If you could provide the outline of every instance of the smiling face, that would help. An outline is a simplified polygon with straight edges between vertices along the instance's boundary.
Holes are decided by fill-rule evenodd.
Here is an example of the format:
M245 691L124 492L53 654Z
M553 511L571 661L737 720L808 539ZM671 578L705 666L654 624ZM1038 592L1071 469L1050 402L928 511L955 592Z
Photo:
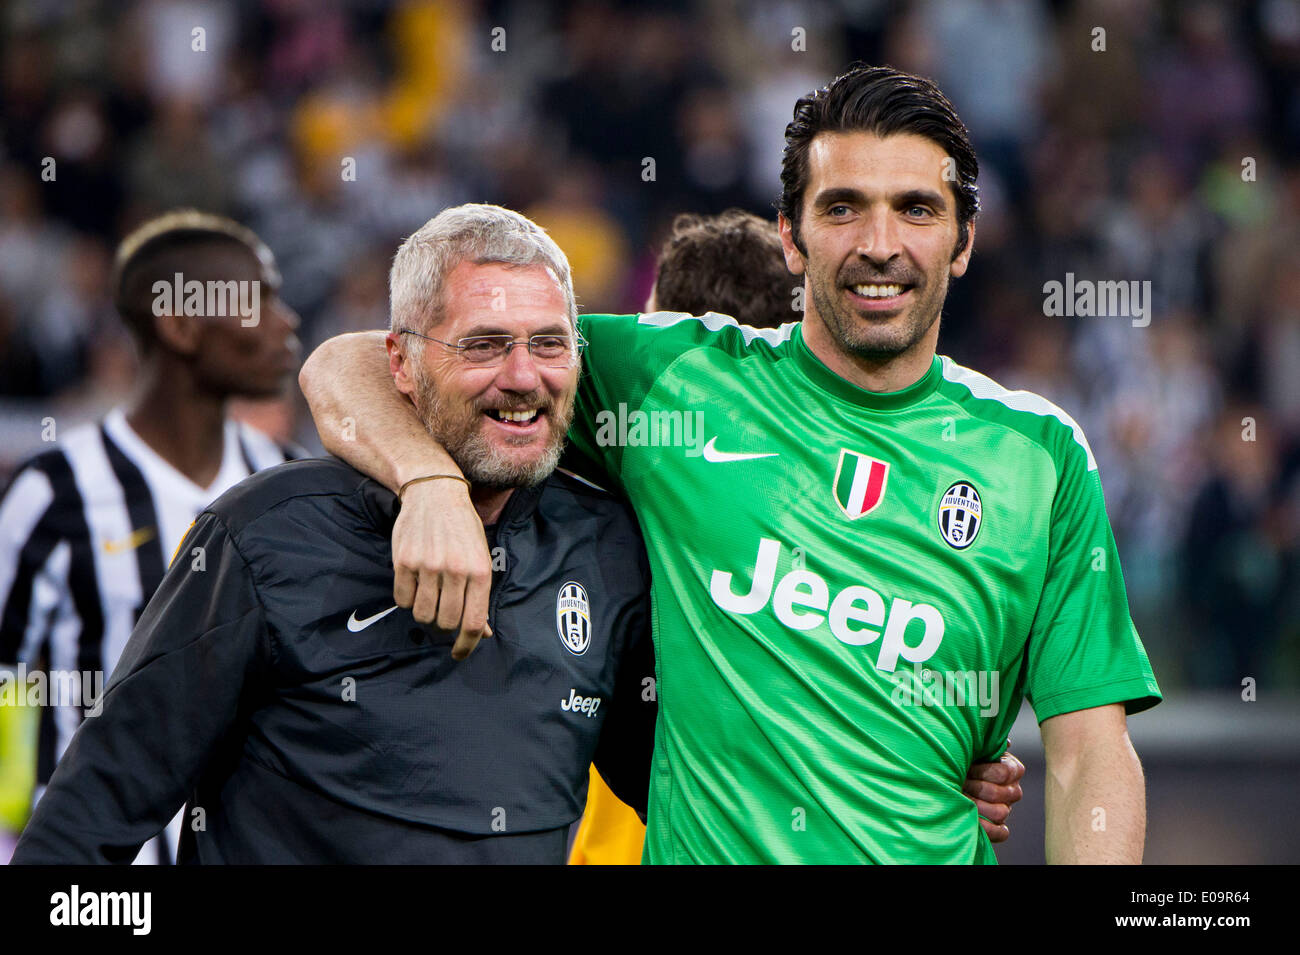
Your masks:
M958 236L956 200L950 183L943 178L946 155L939 145L919 135L904 133L881 137L866 131L821 133L811 143L808 155L809 178L803 201L799 238L806 254L796 247L789 220L781 216L780 231L787 264L794 274L806 274L805 339L816 355L845 378L853 365L879 367L901 358L921 370L902 387L923 375L937 344L938 320L950 279L965 273L973 244L974 222L965 247L953 258Z
M557 465L573 411L579 368L578 360L558 368L535 361L524 344L512 347L503 361L495 366L474 366L451 348L409 335L389 334L390 364L398 389L411 397L430 434L442 444L474 486L490 489L530 486L544 480ZM442 321L423 333L454 345L462 338L481 335L509 335L515 342L546 334L573 336L567 301L558 279L543 266L514 267L497 263L477 264L466 261L455 266L446 277L444 288L445 314Z

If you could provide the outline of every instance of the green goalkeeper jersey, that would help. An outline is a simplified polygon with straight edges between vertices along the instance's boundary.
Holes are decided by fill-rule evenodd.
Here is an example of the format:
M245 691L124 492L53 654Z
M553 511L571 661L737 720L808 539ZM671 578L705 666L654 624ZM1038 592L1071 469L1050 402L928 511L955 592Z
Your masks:
M918 382L896 393L868 393L832 373L806 347L798 324L756 331L722 315L585 316L580 327L590 342L571 435L572 461L625 493L639 517L651 558L659 707L644 859L648 862L836 862L993 863L996 858L961 785L971 761L998 758L1024 697L1040 719L1115 702L1134 713L1160 701L1159 688L1132 623L1095 461L1078 424L1036 394L1012 391L941 356Z

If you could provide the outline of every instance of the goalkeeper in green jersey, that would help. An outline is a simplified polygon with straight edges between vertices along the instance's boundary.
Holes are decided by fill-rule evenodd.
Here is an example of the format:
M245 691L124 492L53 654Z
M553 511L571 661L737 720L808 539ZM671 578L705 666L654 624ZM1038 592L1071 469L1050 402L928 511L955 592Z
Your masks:
M581 327L590 345L569 442L572 466L626 495L638 513L652 562L659 706L645 851L648 862L993 862L991 847L960 787L969 762L998 758L1023 698L1035 708L1045 749L1048 862L1139 862L1145 831L1144 782L1125 717L1159 702L1159 690L1131 619L1094 457L1080 428L1065 412L1034 394L1012 391L935 353L948 281L964 274L974 247L977 163L965 128L942 93L929 82L891 69L857 67L798 102L786 135L779 226L787 266L804 279L804 322L758 331L720 315L586 316ZM427 473L458 473L391 388L380 340L360 335L323 346L301 376L326 447L391 487ZM491 563L474 510L451 482L409 496L394 532L395 599L475 637L487 627Z

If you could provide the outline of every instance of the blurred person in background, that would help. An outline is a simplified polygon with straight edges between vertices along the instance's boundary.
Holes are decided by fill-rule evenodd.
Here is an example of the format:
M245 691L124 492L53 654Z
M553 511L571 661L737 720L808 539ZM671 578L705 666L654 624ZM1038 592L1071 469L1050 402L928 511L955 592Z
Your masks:
M0 394L16 397L45 397L53 391L50 376L44 373L43 356L37 346L37 340L50 335L39 322L19 322L17 316L43 316L66 291L49 280L48 265L66 254L71 232L56 221L43 216L36 179L12 163L0 166L0 363L5 373L0 376ZM62 360L67 355L61 350L57 357Z
M930 70L917 70L931 76L946 92L971 129L979 131L974 138L984 166L1014 180L1022 178L1022 149L1039 126L1040 94L1048 64L1047 48L1049 19L1045 4L1036 0L947 0L941 3L924 3L916 5L923 32L932 48Z
M1261 407L1236 401L1225 408L1206 435L1211 471L1192 503L1182 550L1182 582L1187 608L1199 625L1193 632L1194 650L1184 656L1191 685L1208 688L1240 687L1246 677L1274 682L1280 677L1278 655L1287 623L1281 612L1295 586L1295 557L1300 538L1295 485L1289 491L1279 464L1278 437L1269 418Z
M573 267L578 299L583 302L616 300L628 251L626 238L618 222L605 209L600 200L604 177L600 171L585 164L553 172L545 196L524 210L526 215L545 229L566 252Z
M776 223L735 207L715 216L677 215L659 254L654 287L644 306L644 312L667 311L697 315L712 311L737 318L742 324L758 328L773 328L801 318L793 292L801 286L785 265Z
M124 239L117 250L111 284L115 308L138 343L142 367L134 397L97 423L70 429L54 447L21 464L0 501L0 666L23 665L39 680L47 673L52 697L41 704L35 765L28 765L30 748L15 744L0 749L4 780L32 780L27 802L38 799L77 726L99 703L97 696L188 526L211 501L248 475L296 456L295 451L228 417L228 405L234 398L264 398L282 394L298 365L297 316L278 299L280 279L273 254L254 233L228 218L182 209L148 221ZM232 282L258 304L248 317L210 295L212 289L230 290ZM171 862L177 831L142 851L140 862ZM73 674L80 683L79 699L53 698L54 674ZM22 719L18 708L0 706L0 720ZM57 419L49 419L50 439L57 437ZM4 822L11 826L19 814L9 811ZM191 299L194 281L203 292Z

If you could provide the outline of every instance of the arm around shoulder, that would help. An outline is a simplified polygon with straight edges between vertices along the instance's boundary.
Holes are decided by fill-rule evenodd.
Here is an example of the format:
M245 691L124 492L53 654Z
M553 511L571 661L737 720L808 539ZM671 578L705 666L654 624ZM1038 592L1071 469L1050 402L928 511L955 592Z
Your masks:
M395 388L384 331L370 331L339 335L317 346L300 371L299 380L324 448L395 492L406 480L429 473L461 474L455 464L424 428L410 400Z

